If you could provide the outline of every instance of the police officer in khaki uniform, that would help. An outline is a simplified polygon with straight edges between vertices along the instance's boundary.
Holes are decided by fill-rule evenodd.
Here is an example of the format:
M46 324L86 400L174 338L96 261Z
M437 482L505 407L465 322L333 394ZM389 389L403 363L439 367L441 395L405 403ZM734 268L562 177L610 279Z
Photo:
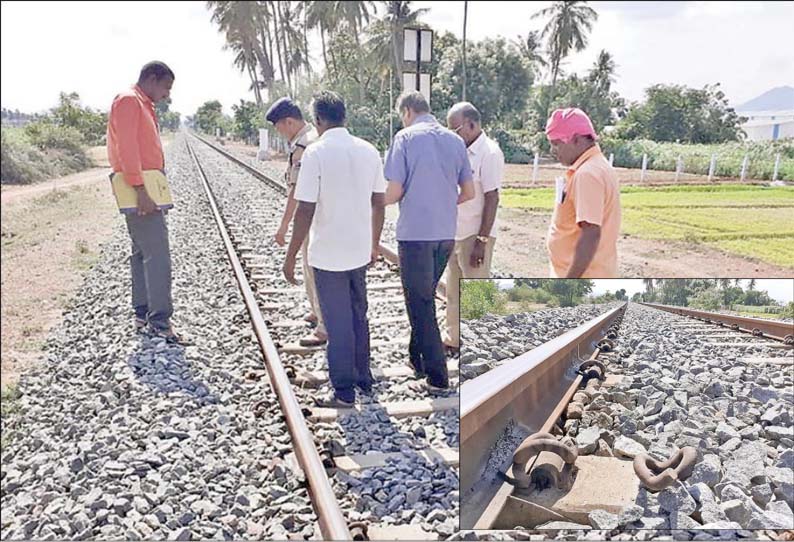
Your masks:
M275 236L276 243L280 246L286 246L286 235L293 218L297 205L294 195L304 149L318 137L315 128L305 121L299 107L287 96L276 101L266 113L266 120L274 125L279 134L289 142L288 168L285 172L285 178L289 193L281 224ZM327 335L317 296L313 270L308 264L308 237L301 248L304 283L311 310L305 319L316 326L314 333L300 340L301 346L321 346L327 342Z

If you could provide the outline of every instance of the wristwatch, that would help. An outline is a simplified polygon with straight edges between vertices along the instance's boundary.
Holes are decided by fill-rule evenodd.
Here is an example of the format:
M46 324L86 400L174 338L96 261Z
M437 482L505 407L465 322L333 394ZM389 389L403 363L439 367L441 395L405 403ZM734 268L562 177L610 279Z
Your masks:
M479 243L487 244L489 237L487 236L483 236L477 235L476 237L476 241L481 242Z

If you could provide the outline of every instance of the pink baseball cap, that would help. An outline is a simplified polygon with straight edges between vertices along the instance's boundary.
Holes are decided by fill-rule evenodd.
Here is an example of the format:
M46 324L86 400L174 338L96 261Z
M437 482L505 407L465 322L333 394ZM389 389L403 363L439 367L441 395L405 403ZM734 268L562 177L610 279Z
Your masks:
M549 140L560 140L567 144L570 142L574 135L589 135L595 138L597 137L593 126L587 114L578 108L555 109L547 121L545 132Z

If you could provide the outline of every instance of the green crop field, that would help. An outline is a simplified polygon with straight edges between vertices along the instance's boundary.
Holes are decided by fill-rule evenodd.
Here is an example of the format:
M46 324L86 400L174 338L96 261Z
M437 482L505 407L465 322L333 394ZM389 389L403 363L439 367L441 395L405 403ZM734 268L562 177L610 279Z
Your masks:
M689 185L662 187L622 187L621 200L623 214L622 233L646 239L673 240L700 242L734 254L751 257L773 264L794 267L794 187L771 187L736 185L694 186ZM553 205L553 189L504 189L501 200L501 206L551 212Z

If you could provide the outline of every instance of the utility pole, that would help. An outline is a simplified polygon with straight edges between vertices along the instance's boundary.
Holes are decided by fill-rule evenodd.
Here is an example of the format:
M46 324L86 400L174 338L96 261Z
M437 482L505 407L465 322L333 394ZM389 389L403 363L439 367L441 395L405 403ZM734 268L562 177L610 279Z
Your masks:
M468 1L466 0L464 2L464 11L463 34L463 40L462 45L463 49L462 54L463 75L462 84L462 101L466 101L467 72L466 53L466 45L467 23L467 9Z

